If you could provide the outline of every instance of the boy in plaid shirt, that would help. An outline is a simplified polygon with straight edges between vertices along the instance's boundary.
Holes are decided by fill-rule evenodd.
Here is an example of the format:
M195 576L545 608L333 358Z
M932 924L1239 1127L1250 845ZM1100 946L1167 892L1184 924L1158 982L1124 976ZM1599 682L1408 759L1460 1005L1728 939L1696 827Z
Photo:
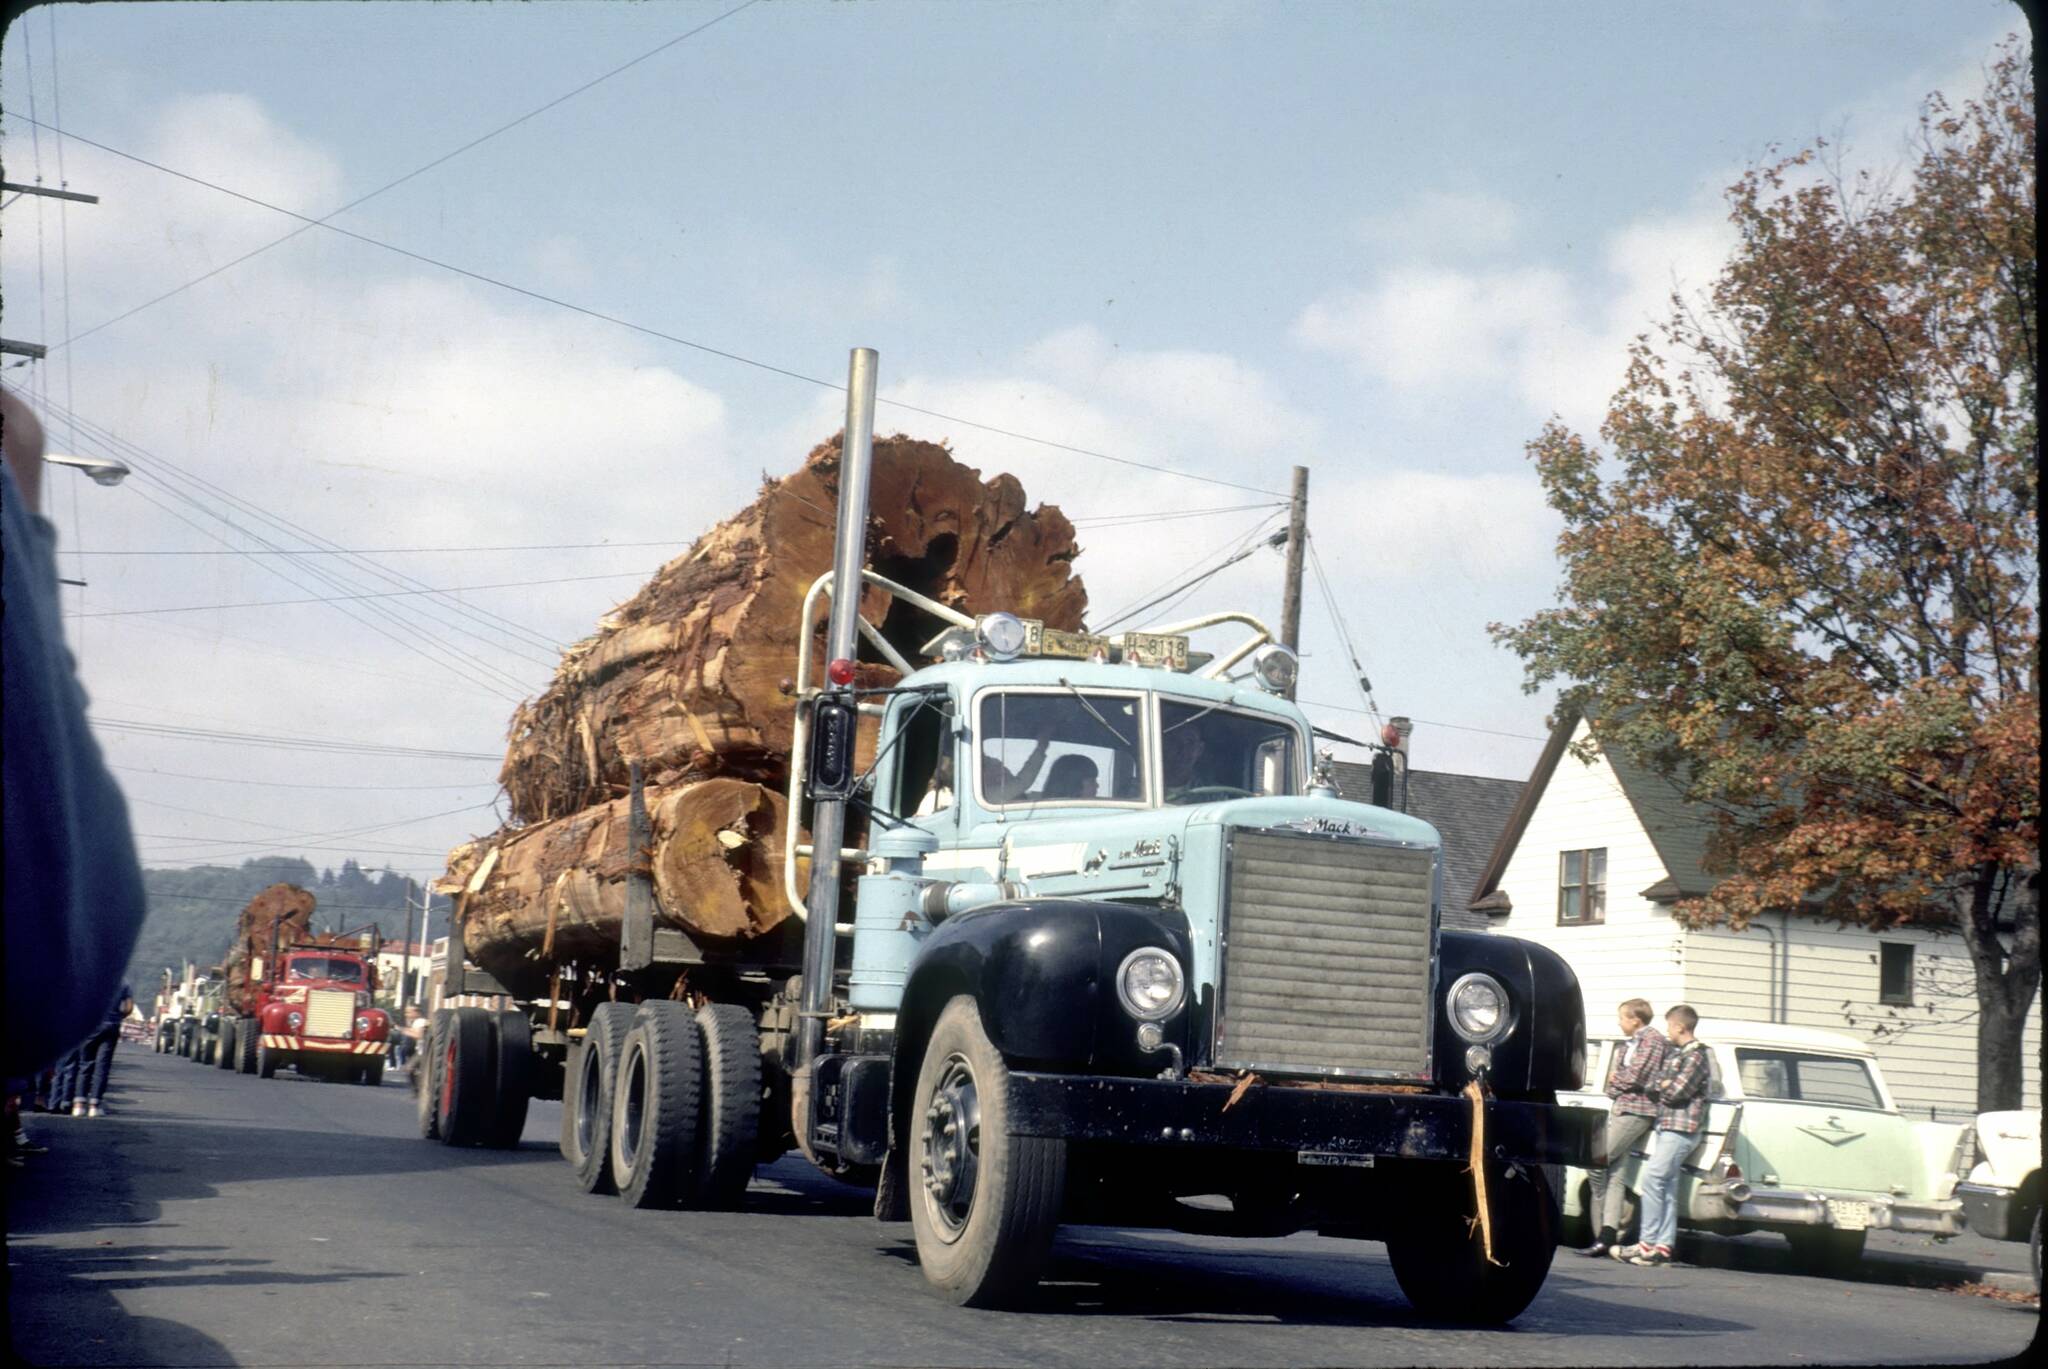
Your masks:
M1610 1252L1617 1243L1627 1197L1626 1185L1619 1181L1618 1173L1636 1147L1650 1136L1660 1107L1649 1091L1661 1072L1669 1044L1651 1025L1653 1010L1649 1002L1637 997L1618 1005L1617 1022L1627 1044L1616 1051L1604 1089L1612 1101L1606 1128L1606 1165L1589 1173L1590 1200L1587 1215L1596 1237L1592 1245L1579 1253L1595 1257Z
M1693 1035L1699 1016L1687 1005L1678 1005L1665 1014L1671 1049L1649 1095L1659 1104L1651 1153L1639 1177L1642 1205L1640 1242L1632 1247L1616 1247L1611 1253L1634 1264L1652 1266L1671 1264L1677 1221L1677 1191L1684 1161L1696 1144L1706 1113L1711 1074L1707 1048Z

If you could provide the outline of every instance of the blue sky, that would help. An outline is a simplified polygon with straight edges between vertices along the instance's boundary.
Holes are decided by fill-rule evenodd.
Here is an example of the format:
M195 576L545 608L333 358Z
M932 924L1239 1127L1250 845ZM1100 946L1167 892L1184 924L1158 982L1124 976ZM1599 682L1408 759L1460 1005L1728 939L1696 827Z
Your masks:
M905 3L898 0L764 0L336 220L361 233L714 347L835 380L853 344L879 349L883 393L980 422L1269 491L1311 466L1311 527L1383 712L1415 715L1418 766L1520 777L1534 759L1547 706L1484 631L1549 601L1555 528L1521 450L1549 413L1591 429L1633 335L1673 286L1703 286L1727 248L1718 191L1770 147L1827 135L1863 164L1896 165L1921 94L1969 94L1994 43L2024 22L2008 3L1635 5ZM316 230L8 377L156 457L352 548L667 541L666 547L404 555L403 571L437 587L616 575L462 596L534 633L521 648L497 619L455 619L472 637L407 618L374 633L326 604L74 620L97 712L113 718L497 753L512 700L545 684L551 659L653 568L838 426L838 398L825 390L602 324ZM731 8L732 4L264 4L43 7L8 30L0 76L6 106L94 140L316 217ZM398 868L432 872L434 850L489 827L494 764L251 750L109 730L154 861L240 856L280 841L474 806L373 834ZM291 220L68 141L64 174L99 207L8 206L0 223L6 335L54 340L93 325L284 233ZM883 407L880 426L951 441L961 458L1083 518L1260 503L1244 492L1083 458ZM304 596L244 557L66 556L81 614ZM1239 509L1155 524L1083 525L1082 569L1098 607L1115 607L1249 536L1270 511ZM222 531L168 470L158 485L52 490L67 549L196 550L219 546L165 508ZM1235 604L1277 615L1280 560L1262 551L1188 597L1185 611ZM1308 699L1360 705L1318 595L1304 612ZM10 116L3 137L9 180L56 179L57 137ZM164 772L339 785L449 785L448 790L252 790ZM1323 707L1314 716L1356 736L1369 720ZM56 446L105 443L55 418Z

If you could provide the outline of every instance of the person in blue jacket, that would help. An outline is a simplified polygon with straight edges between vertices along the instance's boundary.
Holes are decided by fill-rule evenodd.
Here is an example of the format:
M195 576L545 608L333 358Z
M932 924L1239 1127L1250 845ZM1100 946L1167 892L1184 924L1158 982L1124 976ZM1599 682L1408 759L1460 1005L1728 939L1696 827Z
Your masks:
M43 468L42 428L31 410L11 390L0 389L0 599L0 779L0 825L4 825L4 1035L0 1035L0 1075L23 1076L38 1072L100 1027L131 956L145 910L142 875L125 802L87 725L85 695L62 635L53 525L37 512Z

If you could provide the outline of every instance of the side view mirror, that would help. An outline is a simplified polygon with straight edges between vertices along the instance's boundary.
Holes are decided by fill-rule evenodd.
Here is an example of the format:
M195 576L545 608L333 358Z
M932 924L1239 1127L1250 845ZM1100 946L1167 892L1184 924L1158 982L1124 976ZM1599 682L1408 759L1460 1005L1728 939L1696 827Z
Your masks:
M813 708L808 780L808 789L813 799L845 799L855 791L858 777L854 748L859 714L852 700L824 697L817 700Z

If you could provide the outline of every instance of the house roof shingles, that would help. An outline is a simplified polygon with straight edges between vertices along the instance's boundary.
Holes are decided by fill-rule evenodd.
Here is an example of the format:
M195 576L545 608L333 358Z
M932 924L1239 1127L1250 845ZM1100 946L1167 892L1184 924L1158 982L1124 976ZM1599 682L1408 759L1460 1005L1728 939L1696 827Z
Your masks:
M1407 812L1435 826L1443 842L1442 922L1446 927L1482 930L1488 925L1484 915L1470 911L1468 902L1525 783L1521 781L1418 770L1409 771ZM1337 762L1332 768L1340 795L1356 802L1369 802L1371 767L1366 764Z

